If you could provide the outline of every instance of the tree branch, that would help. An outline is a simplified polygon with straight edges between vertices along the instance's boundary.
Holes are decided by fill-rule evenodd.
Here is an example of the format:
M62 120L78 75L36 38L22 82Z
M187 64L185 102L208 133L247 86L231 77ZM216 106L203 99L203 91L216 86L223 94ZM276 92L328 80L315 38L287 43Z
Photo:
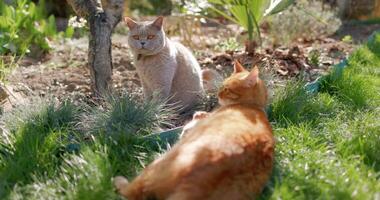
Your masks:
M67 1L69 4L74 10L77 15L81 17L86 18L90 15L93 15L97 13L102 11L102 5L100 1L101 0L67 0Z

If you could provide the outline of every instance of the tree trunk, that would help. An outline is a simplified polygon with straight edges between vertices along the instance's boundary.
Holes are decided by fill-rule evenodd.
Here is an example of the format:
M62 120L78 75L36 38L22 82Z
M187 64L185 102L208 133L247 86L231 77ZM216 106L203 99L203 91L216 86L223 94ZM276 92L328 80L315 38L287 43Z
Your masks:
M88 62L91 75L91 87L96 97L101 97L112 91L112 70L111 37L114 27L120 22L123 10L124 0L102 0L101 2L98 0L67 0L77 14L82 17L86 18L89 24L90 32L89 39Z
M95 15L91 15L88 20L89 24L90 32L89 38L88 61L91 74L91 85L95 96L101 96L111 91L112 87L112 67L111 40L111 36L113 28L109 21L105 12L100 12Z

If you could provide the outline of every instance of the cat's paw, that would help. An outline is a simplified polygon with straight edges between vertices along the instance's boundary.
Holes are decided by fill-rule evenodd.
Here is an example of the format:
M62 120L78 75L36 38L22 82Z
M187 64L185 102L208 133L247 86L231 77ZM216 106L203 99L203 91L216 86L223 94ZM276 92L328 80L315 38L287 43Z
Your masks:
M193 116L193 120L196 120L203 119L209 116L210 113L203 111L196 111Z
M127 179L125 177L121 176L116 176L115 178L114 176L113 183L118 193L124 196L126 196L126 189L129 183Z
M186 135L188 131L197 125L198 121L207 117L211 114L210 113L203 111L196 111L193 115L193 119L189 122L183 127L183 130L180 136L180 138L184 137L184 135Z

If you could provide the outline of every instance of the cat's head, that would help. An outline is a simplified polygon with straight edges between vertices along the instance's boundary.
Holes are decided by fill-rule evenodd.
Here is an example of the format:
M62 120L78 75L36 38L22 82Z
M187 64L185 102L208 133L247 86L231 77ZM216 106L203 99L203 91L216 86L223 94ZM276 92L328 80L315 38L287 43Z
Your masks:
M161 16L153 21L149 21L137 22L127 17L123 18L129 28L128 39L128 43L131 49L135 52L139 54L148 55L153 55L158 53L165 45L165 34L163 28L163 17Z
M234 67L234 71L231 76L224 80L223 84L219 91L218 95L219 103L222 106L233 104L244 104L255 105L263 108L266 106L268 97L267 96L267 90L265 85L263 81L259 77L259 71L256 65L249 73L238 61L235 61Z

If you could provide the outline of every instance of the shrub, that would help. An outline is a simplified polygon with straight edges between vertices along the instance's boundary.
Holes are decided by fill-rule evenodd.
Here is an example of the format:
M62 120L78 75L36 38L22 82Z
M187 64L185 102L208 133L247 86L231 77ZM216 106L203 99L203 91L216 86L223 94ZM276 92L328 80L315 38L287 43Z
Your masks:
M164 106L164 102L157 101L155 100L143 102L130 94L119 97L112 96L107 98L102 107L91 109L87 119L85 120L84 125L89 126L84 128L89 130L91 133L104 132L107 134L149 134L155 129L159 129L163 125L170 125L169 122L174 116L174 110Z
M26 53L33 54L38 57L38 53L43 53L49 50L49 45L48 40L56 35L56 25L54 16L51 16L45 21L44 1L42 0L38 6L28 0L18 0L13 4L9 5L2 1L0 3L0 54L10 54L22 55Z
M312 39L320 37L324 35L330 35L336 32L341 25L341 21L336 15L335 10L328 8L324 8L320 1L315 1L299 0L293 5L279 14L270 16L267 19L269 25L268 34L272 44L279 45L290 44L299 38L305 38Z

